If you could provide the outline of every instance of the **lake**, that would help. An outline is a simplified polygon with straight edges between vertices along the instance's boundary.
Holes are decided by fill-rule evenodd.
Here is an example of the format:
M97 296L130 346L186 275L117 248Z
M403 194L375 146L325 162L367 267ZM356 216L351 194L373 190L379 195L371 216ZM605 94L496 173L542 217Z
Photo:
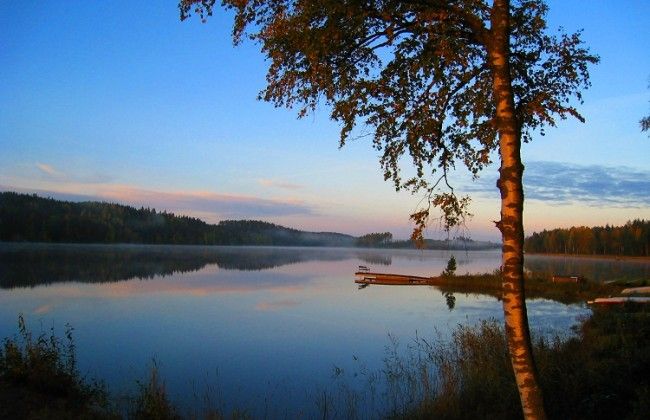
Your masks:
M444 295L434 287L422 286L407 287L371 286L361 290L353 282L353 274L360 264L376 270L418 275L437 275L444 269L451 254L458 260L457 274L492 272L500 266L500 251L437 251L310 248L14 244L0 244L0 337L15 334L18 314L23 313L32 332L48 331L52 327L62 336L67 322L73 326L80 371L104 380L115 395L135 390L135 381L145 379L154 358L173 400L185 410L202 404L205 393L210 395L211 404L226 410L241 406L256 415L311 417L321 397L334 388L363 388L371 374L382 369L388 350L396 341L404 351L415 337L448 337L453 327L489 318L502 319L501 302L490 296L456 294L455 306L450 310ZM650 263L533 256L527 258L527 270L543 273L582 274L600 281L613 278L648 278ZM546 300L531 300L528 307L531 327L535 334L569 334L578 320L591 312L585 305L566 305ZM385 410L382 401L362 401L368 410Z

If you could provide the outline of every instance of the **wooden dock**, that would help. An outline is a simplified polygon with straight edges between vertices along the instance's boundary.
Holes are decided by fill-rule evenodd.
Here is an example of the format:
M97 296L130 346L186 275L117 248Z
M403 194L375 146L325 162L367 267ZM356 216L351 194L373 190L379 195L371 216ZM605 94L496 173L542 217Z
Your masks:
M373 284L382 285L431 285L438 277L425 277L419 276L384 273L379 273L367 271L357 271L355 274L355 283L362 285L369 285Z

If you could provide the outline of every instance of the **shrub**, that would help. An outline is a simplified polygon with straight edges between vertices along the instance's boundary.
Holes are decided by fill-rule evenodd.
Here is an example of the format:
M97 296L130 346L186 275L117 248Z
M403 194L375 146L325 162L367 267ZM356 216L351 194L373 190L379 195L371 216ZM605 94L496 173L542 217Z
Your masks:
M18 335L11 338L6 337L0 350L0 418L113 418L115 415L108 401L107 393L103 384L95 381L88 381L80 375L76 367L75 350L71 327L67 324L65 333L66 341L56 337L52 328L49 335L42 333L35 338L27 328L23 315L18 315Z

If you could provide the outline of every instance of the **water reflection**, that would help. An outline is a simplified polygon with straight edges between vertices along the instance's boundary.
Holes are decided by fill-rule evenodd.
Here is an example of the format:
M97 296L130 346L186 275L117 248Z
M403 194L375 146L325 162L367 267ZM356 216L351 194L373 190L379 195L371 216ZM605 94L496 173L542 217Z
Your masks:
M143 280L161 276L198 271L210 264L214 264L222 270L259 271L309 261L339 261L356 258L369 264L382 265L390 265L392 260L390 255L375 254L362 250L338 249L308 248L233 247L171 246L126 245L101 245L19 244L1 243L0 248L0 288L26 287L63 282L101 283L135 279Z
M313 261L330 262L343 261L355 259L365 264L384 267L391 266L391 271L415 275L439 275L451 253L455 256L458 265L457 274L491 272L500 266L500 255L498 251L474 252L417 251L409 250L377 250L342 248L219 247L191 246L27 244L0 243L0 288L32 287L63 282L100 283L135 279L144 280L198 271L209 265L214 265L222 270L245 271L261 271ZM533 275L546 278L556 275L581 275L593 281L647 279L650 275L650 261L607 260L595 258L529 255L525 259L526 270ZM345 265L351 275L354 266Z
M360 360L372 373L383 366L388 333L408 344L415 335L427 336L437 330L445 334L457 325L502 315L501 304L495 297L426 287L370 287L360 291L353 284L353 271L360 265L415 275L437 275L445 268L450 252L432 251L301 248L213 247L0 244L0 338L14 334L17 313L26 314L33 330L73 324L81 371L105 380L115 393L146 376L146 367L152 357L161 363L161 373L174 400L192 407L195 390L202 393L201 382L208 372L218 372L214 381L224 400L234 407L263 407L270 400L277 410L265 417L288 417L286 408L303 412L302 418L314 417L309 410L314 403L304 394L328 386L333 365L352 373ZM589 310L583 307L536 299L528 306L533 330L565 331ZM500 263L499 251L455 253L459 274L493 271Z
M525 262L526 269L532 274L544 278L550 278L554 275L579 275L584 276L587 280L600 282L614 280L631 280L646 279L650 278L650 261L639 259L607 259L595 257L581 256L579 257L569 256L526 255Z

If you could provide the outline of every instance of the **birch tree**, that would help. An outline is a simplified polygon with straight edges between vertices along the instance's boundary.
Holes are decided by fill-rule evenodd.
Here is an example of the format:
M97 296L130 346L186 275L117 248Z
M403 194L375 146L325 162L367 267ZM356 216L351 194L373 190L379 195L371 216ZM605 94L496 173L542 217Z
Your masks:
M523 266L523 171L521 144L532 140L533 134L570 116L583 120L574 105L582 102L581 91L589 86L588 66L599 60L583 46L579 33L549 32L546 22L547 6L543 0L404 0L223 0L222 6L235 12L233 38L236 45L246 38L258 44L268 60L267 85L259 97L279 107L296 108L300 118L322 106L331 111L331 118L341 124L340 146L362 131L371 133L373 146L381 153L380 163L386 180L391 180L398 191L404 189L427 196L426 205L411 216L417 228L413 237L418 240L434 206L442 212L445 229L462 222L470 199L456 194L448 177L458 165L476 176L497 156L500 162L497 187L501 195L501 218L495 223L502 236L503 310L511 360L525 418L545 418L544 405L533 358L525 302ZM204 20L214 12L215 0L180 0L181 19L195 12ZM405 177L403 166L413 167Z

